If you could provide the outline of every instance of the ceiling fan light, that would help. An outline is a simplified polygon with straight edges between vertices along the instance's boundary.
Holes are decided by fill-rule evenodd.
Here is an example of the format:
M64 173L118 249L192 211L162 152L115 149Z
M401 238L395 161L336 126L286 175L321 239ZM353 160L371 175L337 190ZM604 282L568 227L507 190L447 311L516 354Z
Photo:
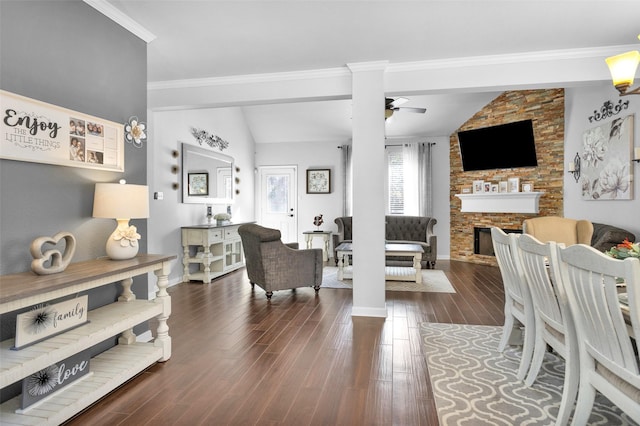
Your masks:
M630 51L612 57L606 58L606 62L609 68L612 78L614 86L620 90L621 88L625 89L631 86L633 83L636 70L640 61L640 52L636 51Z
M394 111L391 109L385 109L385 120L390 118L393 114Z

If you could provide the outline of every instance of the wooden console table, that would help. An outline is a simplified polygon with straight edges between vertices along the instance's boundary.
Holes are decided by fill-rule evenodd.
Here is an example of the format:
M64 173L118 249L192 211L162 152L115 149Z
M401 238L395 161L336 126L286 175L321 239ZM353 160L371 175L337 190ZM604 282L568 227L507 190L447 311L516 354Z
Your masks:
M17 414L20 396L7 401L0 406L0 419L8 424L59 424L75 415L154 363L160 361L167 361L171 356L171 338L168 333L167 321L171 311L171 300L167 291L170 263L177 256L153 255L139 255L130 260L112 260L104 258L70 264L65 271L57 274L38 276L31 272L0 276L0 314L5 314L60 298L71 297L78 293L120 281L123 287L123 291L117 302L88 311L88 323L57 335L18 351L9 349L14 345L14 338L0 342L0 389L5 387L114 336L120 335L117 345L91 359L90 368L93 374L56 392L22 414ZM158 291L154 300L136 300L135 294L131 293L132 277L153 271L157 277ZM156 317L158 325L154 341L147 343L137 342L132 327Z

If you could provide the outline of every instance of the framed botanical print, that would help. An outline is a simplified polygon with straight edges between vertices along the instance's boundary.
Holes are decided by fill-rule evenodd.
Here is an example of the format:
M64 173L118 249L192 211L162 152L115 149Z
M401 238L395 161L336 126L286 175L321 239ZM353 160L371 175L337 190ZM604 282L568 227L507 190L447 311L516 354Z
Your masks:
M306 192L309 194L321 194L330 193L331 189L331 173L330 169L308 169L306 179L307 177L307 188Z
M201 172L197 173L188 173L188 196L207 196L209 193L209 174L206 172Z
M582 152L580 152L580 185L582 199L595 201L610 200L632 200L634 195L633 186L632 153L634 141L634 115L629 115L623 118L617 118L612 121L584 131L582 139Z

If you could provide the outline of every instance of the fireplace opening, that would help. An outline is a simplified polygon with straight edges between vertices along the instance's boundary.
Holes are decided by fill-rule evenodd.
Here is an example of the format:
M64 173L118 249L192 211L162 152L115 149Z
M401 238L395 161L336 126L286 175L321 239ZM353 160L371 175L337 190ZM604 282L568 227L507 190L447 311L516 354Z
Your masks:
M491 228L487 227L474 227L474 254L489 256L495 256L493 248L492 240L491 235ZM522 233L522 229L501 229L506 233Z

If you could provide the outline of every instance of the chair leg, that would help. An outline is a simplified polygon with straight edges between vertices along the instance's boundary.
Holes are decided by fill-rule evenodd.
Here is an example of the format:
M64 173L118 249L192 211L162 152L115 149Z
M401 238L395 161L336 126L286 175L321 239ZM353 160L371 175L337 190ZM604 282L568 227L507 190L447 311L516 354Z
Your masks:
M315 293L318 294L320 289L320 286L314 286Z
M557 417L556 424L558 426L567 425L570 414L571 414L578 390L579 380L579 359L576 352L570 352L571 350L575 351L577 349L569 349L565 363L565 377L563 387L563 392L560 406Z
M529 370L526 377L525 382L526 386L530 386L534 383L536 379L540 369L546 352L547 346L542 334L544 325L536 323L536 331L535 342L533 352L533 356Z
M586 425L592 411L596 393L595 389L588 381L581 378L579 388L577 401L573 419L571 424L581 426Z
M271 291L267 291L269 292L266 292L267 299L270 300L273 294L273 292Z
M498 346L498 350L501 354L504 351L509 341L510 337L513 332L515 324L514 323L514 317L509 313L505 313L505 322L503 326L503 332Z
M520 363L519 369L517 373L517 377L520 381L524 379L529 368L533 354L533 348L535 335L534 331L531 326L524 326L524 342L522 348L522 357Z

